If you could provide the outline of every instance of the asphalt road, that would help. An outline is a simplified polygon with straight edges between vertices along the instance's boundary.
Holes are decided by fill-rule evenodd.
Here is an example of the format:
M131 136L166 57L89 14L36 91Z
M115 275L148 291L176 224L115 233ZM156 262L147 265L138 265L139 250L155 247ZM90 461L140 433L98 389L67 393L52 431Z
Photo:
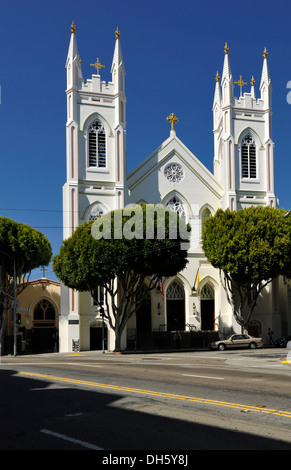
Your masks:
M204 351L140 354L116 354L96 352L87 352L76 354L47 354L31 356L2 357L0 365L0 394L1 400L0 423L0 450L98 450L98 458L104 464L123 463L132 468L142 464L155 464L189 466L195 450L291 450L291 356L291 351L284 349L258 349L229 351ZM127 462L107 461L101 459L121 459L121 457L135 459ZM159 455L167 455L169 460L155 462Z

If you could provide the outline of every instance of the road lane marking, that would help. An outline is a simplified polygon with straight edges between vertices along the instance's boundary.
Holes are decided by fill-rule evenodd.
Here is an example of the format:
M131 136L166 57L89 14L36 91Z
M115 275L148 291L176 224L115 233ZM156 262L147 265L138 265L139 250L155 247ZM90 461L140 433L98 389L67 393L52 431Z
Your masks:
M59 381L78 385L82 385L101 388L134 393L143 394L151 396L158 396L158 397L174 399L219 406L237 409L240 409L281 416L291 418L291 412L276 409L260 408L250 405L245 405L237 403L226 402L210 399L195 397L181 395L171 394L170 393L153 391L121 386L106 384L95 382L59 377L46 374L42 374L19 371L15 374L39 378L43 378L52 381Z
M220 377L203 376L201 375L185 374L181 374L184 376L193 377L202 378L209 379L224 380L224 378Z
M63 434L58 433L45 429L43 429L39 432L50 435L54 437L60 438L64 440L78 444L84 447L88 448L92 450L104 450L104 449L92 444L73 438L70 437Z

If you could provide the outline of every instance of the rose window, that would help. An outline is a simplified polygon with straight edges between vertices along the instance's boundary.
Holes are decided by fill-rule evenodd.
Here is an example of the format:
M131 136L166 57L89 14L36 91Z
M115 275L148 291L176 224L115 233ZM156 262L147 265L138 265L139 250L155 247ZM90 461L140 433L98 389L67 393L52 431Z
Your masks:
M164 173L167 179L172 182L178 182L182 180L184 176L184 172L182 167L180 164L174 163L170 163L172 164L167 165L165 169Z

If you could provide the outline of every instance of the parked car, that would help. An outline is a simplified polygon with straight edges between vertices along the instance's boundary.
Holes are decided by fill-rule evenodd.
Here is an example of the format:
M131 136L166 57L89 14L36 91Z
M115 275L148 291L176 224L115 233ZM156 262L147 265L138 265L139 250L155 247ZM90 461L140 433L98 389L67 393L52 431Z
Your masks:
M224 340L220 340L209 344L211 349L215 349L222 350L234 348L252 348L252 349L263 346L262 338L253 337L249 335L245 334L233 334L228 338Z

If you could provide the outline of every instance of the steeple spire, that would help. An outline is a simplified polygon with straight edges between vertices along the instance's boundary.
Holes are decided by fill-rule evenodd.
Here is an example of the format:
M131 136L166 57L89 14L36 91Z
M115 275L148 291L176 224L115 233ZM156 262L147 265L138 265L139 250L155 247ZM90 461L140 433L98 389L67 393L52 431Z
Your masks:
M261 89L264 83L268 86L269 86L271 82L268 68L268 64L267 60L268 52L266 48L266 46L263 52L263 57L264 57L262 73L261 79L260 88Z
M218 104L219 107L221 103L221 97L220 82L219 84L220 77L218 71L217 72L215 78L216 82L215 89L213 105L213 110L215 106L215 104Z
M111 70L112 75L114 71L114 69L118 70L121 66L123 69L124 74L125 72L122 53L121 49L120 38L120 31L118 27L116 28L115 35L116 40L115 43L115 47L113 57L112 65Z
M251 84L251 95L255 100L255 88L254 84L255 86L255 80L253 75L252 78L250 82Z
M225 55L224 59L224 63L222 77L222 83L225 77L226 78L229 80L232 78L231 70L229 60L229 47L225 41L224 51Z
M67 87L68 89L72 87L78 87L79 80L83 80L82 76L81 63L81 59L78 50L76 36L76 28L74 20L70 26L71 34L68 52L66 64L65 66L67 70ZM75 73L75 69L77 69L77 73Z
M78 51L77 43L76 38L76 27L73 20L70 28L71 30L71 35L68 53L66 65L67 68L68 64L68 61L71 60L71 62L75 60L77 58L79 59L80 57Z
M229 60L229 47L227 43L225 43L224 50L225 55L224 58L223 72L222 74L221 85L223 92L223 105L228 105L232 103L233 99L233 87L234 87L232 75Z

